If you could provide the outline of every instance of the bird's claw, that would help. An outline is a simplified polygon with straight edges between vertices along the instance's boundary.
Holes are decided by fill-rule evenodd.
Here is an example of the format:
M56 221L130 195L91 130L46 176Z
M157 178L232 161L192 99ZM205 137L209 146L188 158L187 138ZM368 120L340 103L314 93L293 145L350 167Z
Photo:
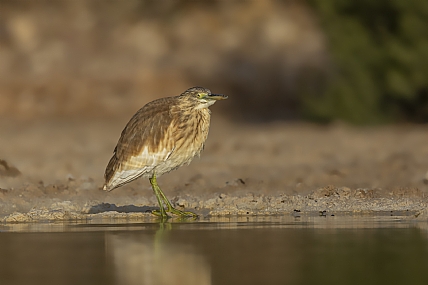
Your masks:
M183 211L173 208L168 209L163 211L161 210L153 210L151 213L162 218L162 219L166 219L170 217L165 213L167 212L171 213L180 217L181 218L193 218L195 219L199 217L197 214L189 211Z
M183 218L197 218L198 216L197 214L189 211L183 211L173 208L169 209L166 211L174 214Z

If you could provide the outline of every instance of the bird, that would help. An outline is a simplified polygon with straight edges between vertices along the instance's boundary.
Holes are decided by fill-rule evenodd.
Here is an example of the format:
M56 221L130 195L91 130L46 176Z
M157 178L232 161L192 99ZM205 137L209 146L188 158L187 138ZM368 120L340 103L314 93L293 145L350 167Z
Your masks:
M182 211L174 208L157 183L157 177L190 163L194 157L199 156L204 147L209 131L211 111L207 109L217 101L227 99L228 96L220 94L213 94L209 89L201 87L191 87L178 96L161 98L150 102L137 111L124 128L106 168L104 176L105 180L103 190L110 191L141 177L148 178L158 202L160 209L151 212L163 219L168 219L167 212L181 217L199 217L196 213Z

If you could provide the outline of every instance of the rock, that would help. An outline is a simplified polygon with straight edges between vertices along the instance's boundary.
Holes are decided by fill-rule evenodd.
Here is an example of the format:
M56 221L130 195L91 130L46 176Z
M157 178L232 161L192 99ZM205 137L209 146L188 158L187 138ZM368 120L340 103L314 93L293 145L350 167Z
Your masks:
M0 159L0 176L9 177L15 177L21 175L21 172L15 167L11 165L6 161L2 159Z
M24 214L19 212L15 212L7 216L3 219L4 222L11 223L28 222L32 221L31 220L31 218L26 214Z

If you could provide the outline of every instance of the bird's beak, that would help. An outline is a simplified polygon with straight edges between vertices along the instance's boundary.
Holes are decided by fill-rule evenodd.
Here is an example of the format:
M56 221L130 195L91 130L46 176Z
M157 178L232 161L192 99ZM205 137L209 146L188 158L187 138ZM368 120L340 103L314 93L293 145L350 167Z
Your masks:
M209 99L218 100L223 100L228 98L228 96L220 94L210 94L207 96Z

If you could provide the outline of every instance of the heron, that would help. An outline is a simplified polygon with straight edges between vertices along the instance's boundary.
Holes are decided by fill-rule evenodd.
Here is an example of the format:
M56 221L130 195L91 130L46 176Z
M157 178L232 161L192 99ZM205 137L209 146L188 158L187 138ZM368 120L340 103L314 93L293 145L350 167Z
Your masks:
M157 183L157 177L190 163L195 156L199 156L204 147L208 135L210 123L210 112L209 107L219 100L227 99L229 97L221 94L213 94L209 89L201 87L191 87L178 96L161 98L148 103L136 112L124 128L105 171L105 183L102 190L110 191L141 177L148 177L160 208L151 212L163 218L168 218L167 212L182 217L198 217L196 213L175 209Z

